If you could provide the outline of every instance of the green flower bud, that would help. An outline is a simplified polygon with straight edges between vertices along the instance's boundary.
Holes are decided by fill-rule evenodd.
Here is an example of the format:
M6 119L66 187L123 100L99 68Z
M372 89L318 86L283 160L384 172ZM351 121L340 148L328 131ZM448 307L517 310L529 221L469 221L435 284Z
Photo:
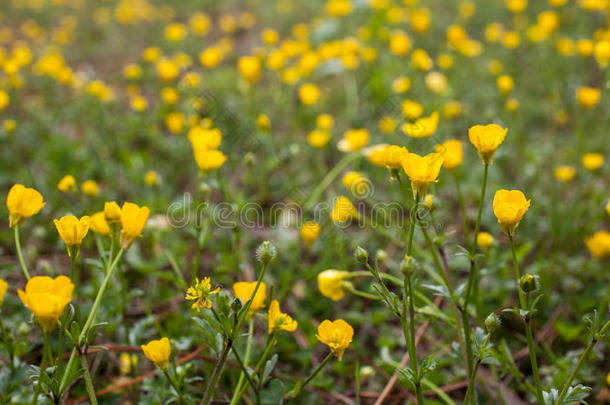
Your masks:
M257 260L258 260L262 263L267 264L276 257L276 248L270 241L265 241L257 248L256 253Z
M500 324L500 319L496 314L492 312L485 320L485 326L489 334L493 333L497 328Z
M358 246L356 249L355 255L358 262L360 262L362 264L366 264L368 261L368 252L364 249L362 247Z
M417 268L417 262L414 257L405 255L405 258L401 261L400 268L401 271L404 276L409 277L410 277L416 272Z
M537 288L537 277L530 274L526 274L521 277L520 282L519 284L522 291L526 293L532 292L536 290Z

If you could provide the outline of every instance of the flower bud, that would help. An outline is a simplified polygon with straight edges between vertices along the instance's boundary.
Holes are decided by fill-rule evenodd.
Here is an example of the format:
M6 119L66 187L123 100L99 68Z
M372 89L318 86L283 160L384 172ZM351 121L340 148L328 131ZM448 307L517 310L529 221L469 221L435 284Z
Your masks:
M376 257L378 261L382 263L386 261L387 259L387 253L385 250L379 249L376 252Z
M521 277L519 284L522 291L526 293L532 292L536 290L537 288L537 277L530 274L526 274Z
M267 264L276 257L276 250L275 246L268 241L265 241L257 248L256 253L257 260L264 264Z
M489 334L493 333L497 328L500 324L500 322L501 322L499 318L496 314L492 312L485 320L485 326Z
M368 252L361 247L359 245L356 250L355 254L357 261L361 263L362 264L366 264L368 261Z
M415 272L417 268L417 263L414 257L405 255L405 258L401 261L400 268L402 274L407 277L411 277Z
M201 182L199 186L199 190L203 197L207 197L207 195L209 195L211 189L210 188L209 184L206 182Z

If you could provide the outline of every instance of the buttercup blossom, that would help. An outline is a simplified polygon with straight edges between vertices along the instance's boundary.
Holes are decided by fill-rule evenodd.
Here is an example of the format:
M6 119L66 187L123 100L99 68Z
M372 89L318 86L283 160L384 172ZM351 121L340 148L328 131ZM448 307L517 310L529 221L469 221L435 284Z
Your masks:
M357 212L351 201L346 197L340 196L335 199L333 207L330 214L330 217L333 222L338 223L345 222L357 216Z
M483 249L487 249L495 244L495 240L491 234L487 232L479 232L477 236L477 245Z
M248 83L253 84L260 80L261 69L261 65L260 61L257 57L253 56L241 56L238 61L238 70L240 74Z
M488 125L475 125L469 129L469 138L471 142L477 150L482 160L485 164L492 164L497 147L504 141L508 129L505 129L495 124L490 124Z
M195 280L195 284L189 287L186 292L185 299L188 300L195 301L192 305L192 309L197 309L198 313L202 309L207 309L211 308L212 304L210 297L211 295L216 294L220 291L220 287L215 288L217 289L212 289L211 282L209 277L205 277L200 281L197 277Z
M194 156L197 164L200 170L205 173L210 172L216 170L222 166L227 160L227 156L222 152L216 149L197 148L199 149L194 149Z
M233 285L233 290L236 297L241 300L242 304L245 305L251 298L252 302L247 313L247 318L249 319L253 318L256 313L265 306L265 302L267 294L266 291L266 283L261 282L254 298L252 299L252 296L256 287L257 281L252 282L238 282Z
M603 164L604 160L604 156L599 153L588 153L583 155L582 160L582 164L587 170L594 171L600 168Z
M5 295L8 289L8 284L5 280L1 279L0 280L0 308L2 307L4 300Z
M452 170L456 167L461 164L463 159L462 142L458 140L448 140L439 145L435 145L435 151L441 154L443 158L443 164L446 169Z
M412 123L407 123L403 124L402 129L403 133L411 137L416 138L428 137L432 135L436 132L438 125L440 115L438 111L435 111L429 116L419 118Z
M121 214L121 222L122 228L120 238L121 247L127 249L130 247L134 240L140 236L150 213L150 210L145 206L140 207L134 203L126 202L122 205Z
M72 299L74 286L68 277L61 275L53 279L47 276L36 276L31 278L27 283L24 291L19 288L18 293L19 297L23 303L33 314L45 333L49 333L53 331L58 320L66 307Z
M351 129L345 132L343 138L337 145L339 150L343 152L350 152L357 151L363 148L368 143L370 136L369 131L363 128L359 129Z
M88 232L90 223L90 216L84 216L79 219L74 216L62 216L59 220L55 219L54 222L59 235L64 241L67 246L71 246L80 245Z
M60 191L67 192L72 192L76 190L76 182L75 178L71 175L65 175L59 182L57 186L57 187Z
M604 230L595 232L592 236L585 238L585 244L591 255L598 259L602 259L606 257L610 257L610 232Z
M308 134L307 139L308 143L313 147L318 148L322 148L327 145L330 139L331 134L325 130L313 130Z
M105 202L104 207L104 214L105 220L109 223L121 222L121 209L115 201Z
M19 225L26 219L38 213L45 205L42 195L36 190L32 188L27 188L20 184L15 184L10 189L7 197L6 204L9 214L9 226L12 227Z
M105 236L110 235L110 228L105 218L105 215L103 211L95 213L90 217L89 226L91 230L100 235Z
M524 194L518 190L506 190L502 189L497 191L494 196L493 205L493 211L498 220L498 223L505 234L510 236L514 236L515 231L524 215L530 206L532 200L527 200Z
M317 277L318 287L320 293L334 301L337 301L341 299L346 295L343 286L343 282L349 277L349 272L345 271L331 269L320 272Z
M305 83L299 87L298 94L300 99L303 104L309 106L315 104L318 100L320 96L320 91L319 87L314 84L309 83Z
M310 247L315 241L319 236L321 229L320 225L316 222L312 221L308 221L310 222L306 222L301 226L300 233L301 238L306 246L306 247Z
M576 92L577 99L579 104L583 107L588 109L594 107L599 103L601 96L601 92L599 88L596 88L583 86L578 88Z
M284 313L281 313L279 303L277 300L272 300L267 317L268 321L268 333L271 334L282 330L286 331L291 332L295 331L298 325L297 321L293 320L290 316Z
M169 360L171 352L171 345L169 339L165 337L159 340L153 340L145 345L141 345L141 349L143 350L145 356L151 361L159 368L165 372L168 368L169 364Z
M437 182L440 169L443 163L443 156L439 153L431 153L423 157L413 153L405 154L401 162L403 169L409 178L411 182L414 197L417 201L426 195L430 182Z
M99 186L97 182L93 180L87 180L81 184L81 189L84 194L91 197L96 197L99 192Z
M329 347L334 355L338 357L339 360L341 360L344 352L350 344L352 340L354 331L350 325L342 319L338 319L334 321L324 320L318 327L318 332L315 337L321 342Z
M194 150L207 149L216 149L220 146L222 139L222 134L219 128L206 128L199 125L194 125L188 132L187 136Z
M557 179L563 182L568 182L572 180L575 176L576 172L574 167L572 166L560 165L562 166L557 166L554 171L554 174Z

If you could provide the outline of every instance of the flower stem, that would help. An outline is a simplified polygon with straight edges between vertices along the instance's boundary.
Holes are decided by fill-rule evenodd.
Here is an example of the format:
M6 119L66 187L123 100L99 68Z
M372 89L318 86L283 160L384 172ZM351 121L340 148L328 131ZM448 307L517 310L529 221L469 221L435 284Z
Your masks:
M40 366L39 377L34 390L34 395L32 403L34 405L38 404L38 397L40 392L41 386L41 382L43 374L46 368L46 364L48 360L48 354L50 347L50 334L46 332L43 332L43 349L42 358Z
M468 306L473 285L476 281L476 273L477 269L475 256L477 248L476 242L479 230L485 195L489 164L484 164L484 172L479 203L472 244L471 247L470 270L468 276L465 293L462 314L462 323L464 331L467 359L468 374L471 375L473 371L474 356L472 348L472 341L470 332L470 328L468 316Z
M168 380L170 384L174 389L178 395L180 400L180 403L184 405L188 405L188 404L177 384L167 371L168 370L163 370L163 372Z
M464 223L464 230L465 238L467 241L470 239L469 232L469 223L465 205L458 176L456 172L454 171L452 172L458 198L458 201L460 205L461 210Z
M253 325L254 327L253 319L250 319L248 326L248 336L247 340L246 351L243 362L244 368L247 367L249 360L251 349L253 337ZM237 405L239 398L239 393L241 390L244 382L245 376L245 372L243 369L239 377L238 383L234 392L234 394L231 400L231 405Z
M19 233L19 225L14 226L14 234L16 249L21 267L24 274L28 280L30 279L30 275L24 260L21 247Z
M226 343L222 351L220 356L217 360L210 379L206 388L204 395L200 404L203 405L208 405L213 397L215 390L216 384L221 374L224 364L231 349L232 345L232 341L230 338Z
M93 384L86 357L85 355L80 356L81 365L84 371L84 377L86 388L89 398L91 404L97 405L97 401L95 391Z
M295 399L298 395L309 383L326 365L329 362L333 355L332 351L327 354L327 355L323 360L316 368L305 380L301 385L298 390L293 396Z

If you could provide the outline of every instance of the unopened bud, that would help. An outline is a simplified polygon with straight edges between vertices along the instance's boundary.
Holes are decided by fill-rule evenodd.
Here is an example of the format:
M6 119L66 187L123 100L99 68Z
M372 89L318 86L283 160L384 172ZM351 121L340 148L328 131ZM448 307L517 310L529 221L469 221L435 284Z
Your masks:
M536 290L537 288L537 277L530 274L526 274L522 276L519 284L522 291L526 293L532 292Z
M417 263L414 257L405 255L405 258L401 261L400 268L402 274L407 277L411 277L415 272L417 267Z
M244 156L244 163L248 168L252 168L256 162L256 160L255 155L251 152L247 152Z
M364 249L362 247L358 246L356 249L355 255L357 260L362 264L366 264L368 261L368 252Z
M263 241L256 251L256 256L258 260L262 263L267 264L276 257L276 248L272 243L268 241Z
M489 334L493 333L497 328L500 324L500 322L501 322L499 318L496 314L492 312L485 320L485 326Z
M386 261L387 259L387 253L385 250L379 249L376 252L376 257L378 261L382 263Z

